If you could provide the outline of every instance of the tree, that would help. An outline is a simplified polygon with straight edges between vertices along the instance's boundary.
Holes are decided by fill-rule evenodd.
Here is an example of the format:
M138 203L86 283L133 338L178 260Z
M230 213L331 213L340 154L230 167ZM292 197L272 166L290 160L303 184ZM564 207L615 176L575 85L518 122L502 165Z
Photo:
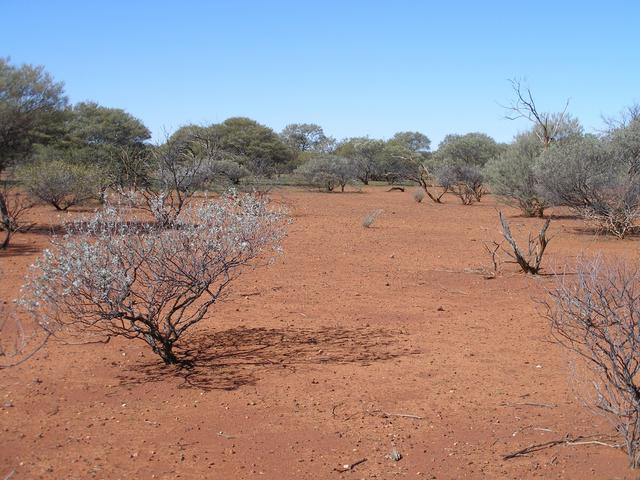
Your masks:
M293 152L273 130L248 118L236 117L228 119L221 123L207 127L203 133L206 137L209 144L223 151L234 155L235 159L255 174L260 175L269 175L285 169L291 162L293 158Z
M501 155L489 161L486 165L484 171L489 180L493 193L502 198L507 204L518 207L524 215L531 217L535 216L542 217L547 206L547 202L540 192L538 179L535 173L536 165L543 148L542 144L533 133L525 133L517 136Z
M280 134L284 142L293 150L299 153L303 152L324 153L328 153L332 150L335 143L335 139L326 136L321 126L316 124L298 123L286 125Z
M7 249L14 233L27 231L34 225L24 220L24 214L28 212L33 206L33 202L24 194L18 191L10 191L5 184L0 190L0 232L4 232L4 238L0 244L0 249Z
M318 187L323 188L330 192L338 185L343 193L345 186L353 182L356 178L356 173L353 165L349 160L335 155L321 154L310 158L307 162L296 169L296 173L303 176L309 183Z
M53 248L45 251L32 270L21 302L47 330L59 336L67 335L117 337L143 340L167 364L178 363L174 347L191 328L203 319L233 281L250 267L255 267L268 256L268 251L277 252L285 230L285 218L282 212L270 210L266 200L231 192L219 200L183 210L171 228L132 220L130 215L109 208L96 214L88 221L79 221L73 224L65 237L53 241Z
M381 167L382 159L381 155L386 142L365 137L358 137L345 140L336 147L336 155L349 159L353 164L356 177L364 184L368 185L370 181L381 174Z
M406 149L413 152L428 152L430 148L431 142L427 136L419 132L397 132L387 143L387 145L395 145Z
M505 107L508 112L506 119L514 120L523 118L533 123L533 132L546 150L553 142L572 137L582 135L582 128L577 119L572 117L567 114L567 110L569 103L568 99L562 111L557 113L548 113L539 111L530 89L522 86L520 80L512 79L510 81L514 94L514 99L510 105Z
M463 135L451 134L446 136L439 146L435 156L436 161L441 164L454 165L465 165L469 166L482 167L490 160L496 157L501 153L502 149L498 143L488 135L481 133L474 132Z
M0 174L13 162L28 157L36 144L45 144L62 132L63 123L67 101L63 91L63 84L55 82L42 66L23 65L19 67L11 65L8 59L0 59Z
M36 144L45 144L61 132L68 99L64 96L62 83L56 83L48 73L40 66L23 65L19 67L11 65L8 59L0 58L0 175L13 163L28 157ZM10 214L12 206L8 204L5 194L0 191L0 222L4 227L6 232L10 231L14 222Z
M635 222L639 216L640 202L640 176L629 168L633 159L618 155L612 143L592 136L587 137L551 146L542 153L540 161L536 168L541 190L550 204L566 206L574 210L586 220L593 223L601 230L621 238L625 237L635 226Z

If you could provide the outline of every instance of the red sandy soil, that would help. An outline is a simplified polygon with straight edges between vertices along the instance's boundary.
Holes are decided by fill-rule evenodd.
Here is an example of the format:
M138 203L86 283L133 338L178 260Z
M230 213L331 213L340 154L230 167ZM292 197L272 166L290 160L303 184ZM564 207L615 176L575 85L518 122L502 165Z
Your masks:
M414 202L410 192L386 192L384 188L367 188L361 193L330 194L284 189L275 195L289 206L293 218L283 255L273 266L247 273L183 344L200 353L192 370L165 367L142 342L114 340L108 344L68 346L53 341L24 365L1 371L0 427L2 431L0 478L84 479L184 479L495 478L635 478L622 451L598 445L560 445L509 461L502 455L533 444L572 436L612 434L608 421L585 409L570 382L569 355L550 341L549 328L536 302L553 283L552 276L527 277L508 264L498 278L489 281L478 271L490 265L482 242L500 239L495 200L489 197L469 208L448 197L444 205ZM580 221L564 215L551 223L546 272L573 262L578 254L601 252L635 258L637 240L615 240L591 235ZM17 298L27 267L47 244L49 227L79 215L78 211L59 215L45 206L35 212L38 230L16 236L13 246L0 256L2 300ZM540 226L541 220L518 217L516 210L506 209L518 237ZM380 207L384 212L370 229L360 226L365 214ZM346 474L336 470L366 458ZM394 448L403 455L399 462L387 457Z

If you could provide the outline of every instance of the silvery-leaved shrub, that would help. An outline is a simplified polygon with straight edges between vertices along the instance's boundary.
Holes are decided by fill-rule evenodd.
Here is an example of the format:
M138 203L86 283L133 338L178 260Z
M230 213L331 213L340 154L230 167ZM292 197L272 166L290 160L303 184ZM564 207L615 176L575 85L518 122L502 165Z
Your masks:
M23 290L22 303L47 330L59 335L71 335L133 338L143 340L168 364L179 361L173 348L188 329L201 321L234 279L249 268L262 264L279 253L287 222L286 214L268 206L268 199L261 199L249 194L230 192L216 201L187 206L169 228L154 222L139 221L129 210L122 211L109 206L86 220L73 223L65 236L53 239L51 248L44 251L33 267Z

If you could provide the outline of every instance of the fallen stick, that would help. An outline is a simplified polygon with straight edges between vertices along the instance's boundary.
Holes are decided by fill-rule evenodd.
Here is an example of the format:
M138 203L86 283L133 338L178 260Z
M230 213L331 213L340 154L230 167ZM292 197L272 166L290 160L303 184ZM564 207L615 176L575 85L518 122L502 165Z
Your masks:
M528 454L563 444L568 445L580 445L595 444L607 446L613 448L620 448L620 446L608 444L595 440L588 440L594 436L580 436L573 438L569 435L568 435L563 438L542 443L533 444L519 450L503 455L503 460L507 460L523 456L527 456Z
M514 407L523 406L529 406L538 407L551 408L555 408L558 406L555 404L538 403L530 402L521 402L517 403L503 403L499 405L502 406Z
M367 461L367 458L364 458L350 464L345 464L342 469L336 468L334 468L334 470L340 473L342 473L353 470L355 467Z
M424 417L411 414L393 413L382 412L385 417L399 417L417 419L421 420L425 418Z

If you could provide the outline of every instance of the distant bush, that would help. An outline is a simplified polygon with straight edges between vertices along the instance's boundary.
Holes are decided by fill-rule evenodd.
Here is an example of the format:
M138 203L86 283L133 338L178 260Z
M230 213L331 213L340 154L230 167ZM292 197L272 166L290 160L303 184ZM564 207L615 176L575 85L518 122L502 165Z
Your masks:
M562 144L553 145L543 152L537 170L541 191L551 204L569 207L602 231L623 238L636 227L640 206L640 174L633 171L631 159L617 152L614 143L592 137L585 137Z
M425 193L423 189L417 188L413 191L412 197L416 202L417 203L421 203L425 197Z
M477 201L480 201L485 192L484 185L484 178L480 170L476 167L465 165L445 165L440 167L437 173L437 179L439 184L442 188L455 194L461 201L465 205L469 205Z
M52 159L54 160L41 159L22 166L17 171L17 177L27 191L35 197L53 206L58 210L64 211L72 206L84 203L89 200L98 198L101 187L101 183L104 179L103 172L97 167L76 164L63 160Z
M484 172L491 186L493 193L501 198L505 203L519 208L523 214L529 217L537 216L542 217L548 204L540 191L538 179L535 172L536 165L543 148L542 143L530 132L516 137L513 143L498 157L489 161L485 167Z
M296 173L304 178L309 183L330 192L340 185L342 193L346 185L353 184L356 179L356 172L353 164L350 160L333 155L323 154L310 158L307 162L296 169Z
M247 177L252 174L248 169L239 163L228 159L223 159L221 160L211 161L208 167L211 177L219 176L225 178L234 185L238 185L243 178Z

